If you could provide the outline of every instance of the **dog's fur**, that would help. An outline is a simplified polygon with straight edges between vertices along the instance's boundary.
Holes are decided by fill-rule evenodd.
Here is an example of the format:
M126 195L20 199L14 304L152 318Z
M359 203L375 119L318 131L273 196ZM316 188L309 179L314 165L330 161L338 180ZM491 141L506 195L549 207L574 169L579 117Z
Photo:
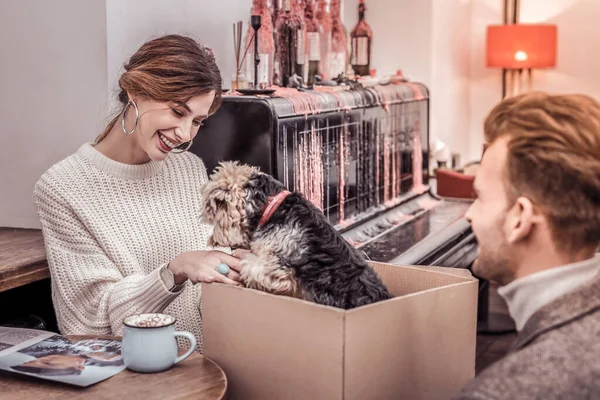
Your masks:
M391 298L390 294L375 272L358 252L331 225L320 210L298 193L289 194L265 224L258 226L265 205L269 199L286 189L282 183L253 167L232 162L223 162L218 167L203 191L203 220L215 227L208 245L248 249L252 252L242 260L241 279L246 286L271 293L297 297L325 305L348 309Z

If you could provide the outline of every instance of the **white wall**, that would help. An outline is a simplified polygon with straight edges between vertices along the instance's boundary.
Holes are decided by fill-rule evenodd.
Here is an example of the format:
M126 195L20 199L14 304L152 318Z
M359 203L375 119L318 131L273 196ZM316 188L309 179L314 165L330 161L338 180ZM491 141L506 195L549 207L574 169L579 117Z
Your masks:
M486 68L485 64L486 50L486 27L491 24L501 24L503 20L503 2L498 0L479 0L472 3L471 33L471 42L470 107L470 126L464 138L468 145L466 156L468 160L475 160L480 158L483 140L482 125L484 117L489 111L502 98L502 82L500 70Z
M84 142L93 139L101 128L107 96L105 0L2 0L0 4L0 122L0 136L3 142L0 151L0 226L23 227L40 227L32 198L34 184L47 168L74 151Z
M92 140L101 132L114 109L116 88L121 66L138 47L148 39L168 33L181 33L195 36L213 49L228 88L235 68L233 60L232 23L240 18L246 25L252 0L224 0L220 2L199 0L1 0L0 5L0 66L0 103L1 137L7 141L0 149L0 226L32 228L39 228L39 221L32 200L32 192L35 182L47 168L74 152L84 142Z
M600 0L521 0L521 8L520 23L537 23L544 22L553 23L558 26L558 40L557 65L555 69L547 70L534 70L534 82L533 89L557 93L584 93L600 99L600 57L597 51L600 46ZM468 138L469 146L468 155L471 159L480 158L482 143L482 123L487 113L501 99L501 71L485 68L485 29L488 24L502 23L502 2L497 0L478 0L473 2L471 56L471 88L470 92L471 110L470 126Z
M374 30L373 68L383 75L392 73L400 67L408 78L425 83L431 90L431 138L442 140L452 152L459 152L463 163L480 158L483 140L482 123L488 112L502 99L501 70L485 68L485 38L487 25L502 23L503 0L366 0L367 8L366 18ZM578 92L600 97L600 58L593 49L600 48L600 0L521 0L520 22L525 23L548 22L558 24L558 44L557 65L555 69L534 71L534 89L552 92ZM344 13L346 25L349 31L356 21L356 0L346 0Z
M402 69L403 73L412 80L420 81L429 85L431 81L432 73L433 4L434 0L365 0L366 10L365 18L373 30L372 57L371 68L376 68L378 75L387 75L395 73L397 69ZM343 13L345 25L349 33L357 22L358 14L358 0L343 0L344 9Z
M372 68L376 68L379 75L394 74L400 68L408 79L426 84L431 92L431 114L430 139L440 139L450 151L462 153L463 158L468 150L467 140L470 123L470 85L471 65L470 58L471 48L470 44L472 5L471 0L366 0L367 9L366 19L374 31ZM346 0L344 14L346 25L349 32L357 21L357 0L350 1Z
M238 19L247 24L251 0L66 0L2 0L0 4L0 103L1 137L6 141L0 150L0 226L39 227L32 199L32 188L39 176L50 166L75 151L83 142L91 140L101 131L109 115L108 102L113 100L121 65L145 40L167 33L182 33L195 36L214 49L227 88L234 70L231 24ZM480 158L483 118L501 98L501 72L485 68L485 26L502 22L502 0L366 0L368 20L374 31L373 67L382 75L390 74L401 68L409 79L423 82L432 90L431 135L444 141L452 151L460 151L463 162ZM557 69L535 72L535 89L557 92L581 92L600 97L600 58L593 49L600 48L600 0L521 0L521 22L552 22L557 24L559 35ZM348 31L356 24L358 0L343 0L343 17Z
M19 49L31 49L30 58L39 52L46 53L58 48L66 55L60 59L47 55L52 68L41 84L48 86L46 98L52 98L52 108L34 118L34 123L45 128L35 132L51 132L53 136L36 133L32 162L11 151L11 156L22 172L12 178L11 186L20 189L15 194L5 195L0 213L0 226L37 226L37 218L30 201L32 186L39 175L53 163L72 153L81 143L94 137L115 109L117 84L122 65L144 41L168 33L180 33L194 36L213 48L227 88L234 70L231 24L241 19L246 26L252 0L224 0L220 2L205 0L95 0L90 8L77 1L63 1L51 10L47 2L26 0L21 2L3 2L2 7L6 8L5 41L20 29L31 34L14 46ZM409 79L425 83L432 91L432 110L431 136L440 138L451 148L465 146L467 142L454 140L455 132L465 132L468 126L468 83L469 63L464 61L470 47L463 43L469 32L470 7L465 0L367 0L367 18L374 32L373 65L380 75L393 74L399 67ZM343 0L342 14L349 32L356 22L358 0ZM66 110L76 112L83 118L72 122L85 125L85 130L60 129L64 119L55 117ZM71 80L69 88L57 87L56 79L73 76L73 69L76 76L94 79L82 83L78 80ZM21 79L27 78L20 65L14 67L13 74ZM40 26L56 29L53 34L42 34ZM90 96L72 96L70 90L85 92ZM87 103L78 101L75 107L67 102L86 97ZM18 119L12 104L6 113ZM62 139L59 146L57 141L46 141L49 137ZM93 72L94 76L81 75L81 71ZM80 49L90 39L91 46ZM38 86L31 85L30 90L39 90ZM22 13L8 17L12 11ZM11 79L14 89L19 86ZM18 126L17 121L8 126ZM66 101L69 107L61 107Z
M465 138L469 130L471 105L470 93L471 81L471 47L470 43L471 29L472 3L468 0L433 0L432 11L432 27L431 48L432 72L429 84L431 92L430 140L439 139L447 146L448 152L456 152L461 155L463 164L469 146Z
M175 33L191 35L213 49L224 80L224 88L230 88L231 78L235 71L232 30L232 24L241 19L244 23L244 34L248 24L252 0L223 0L219 1L207 0L106 0L107 51L109 95L112 105L123 63L146 41L152 38Z

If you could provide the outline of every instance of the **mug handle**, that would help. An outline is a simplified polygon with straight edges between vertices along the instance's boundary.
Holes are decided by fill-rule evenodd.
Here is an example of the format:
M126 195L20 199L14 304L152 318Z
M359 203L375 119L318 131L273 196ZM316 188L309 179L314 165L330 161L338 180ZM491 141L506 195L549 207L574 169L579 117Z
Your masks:
M187 338L190 342L191 344L190 348L184 355L180 356L175 359L174 364L178 363L178 362L182 361L192 354L192 353L196 347L197 343L196 339L192 333L184 331L176 331L175 330L174 335L176 337L178 336Z

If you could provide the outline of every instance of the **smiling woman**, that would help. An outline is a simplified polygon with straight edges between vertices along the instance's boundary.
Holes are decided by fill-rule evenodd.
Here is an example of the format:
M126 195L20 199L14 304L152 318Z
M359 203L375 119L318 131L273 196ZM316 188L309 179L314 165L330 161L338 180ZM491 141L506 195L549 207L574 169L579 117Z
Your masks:
M210 51L192 39L176 35L169 35L146 43L136 52L124 67L125 71L119 80L120 89L119 100L122 104L122 110L108 125L104 132L96 139L97 149L106 155L119 161L137 164L153 160L162 160L167 153L187 150L205 118L216 111L221 101L221 79L220 72ZM131 136L124 140L123 133ZM132 147L136 148L135 152L130 151ZM124 147L124 141L130 142ZM137 131L139 135L132 135Z
M221 98L221 75L211 51L189 37L170 35L146 42L124 66L124 72L119 80L121 109L94 142L83 144L77 152L47 170L36 184L34 195L43 230L53 287L53 301L62 334L121 334L123 318L138 313L166 313L175 316L177 328L193 332L198 340L198 349L202 349L200 301L200 282L217 282L238 285L239 256L206 247L212 228L201 222L201 188L208 179L203 161L187 151L204 121L218 109ZM227 274L217 272L217 265L225 263L230 267Z

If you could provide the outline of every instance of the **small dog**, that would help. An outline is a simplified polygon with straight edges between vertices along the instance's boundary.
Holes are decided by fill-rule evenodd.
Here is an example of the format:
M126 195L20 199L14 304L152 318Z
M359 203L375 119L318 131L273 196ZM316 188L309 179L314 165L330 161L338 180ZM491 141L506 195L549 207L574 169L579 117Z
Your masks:
M241 280L247 287L275 294L291 296L338 308L349 309L388 299L392 297L378 276L359 253L328 222L322 212L300 194L288 192L282 183L253 167L232 162L222 162L216 169L203 191L203 220L215 227L208 245L248 249L252 252L242 260Z

